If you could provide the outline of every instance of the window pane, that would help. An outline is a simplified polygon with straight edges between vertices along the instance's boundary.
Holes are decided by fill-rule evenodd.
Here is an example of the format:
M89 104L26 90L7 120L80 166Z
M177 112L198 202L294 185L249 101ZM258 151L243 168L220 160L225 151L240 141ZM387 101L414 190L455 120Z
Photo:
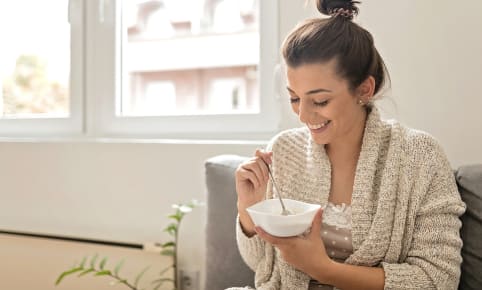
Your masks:
M52 0L48 1L28 0L16 0L14 1L0 1L0 33L2 40L0 52L0 118L47 117L67 117L69 113L69 86L70 64L70 26L68 22L68 0Z
M122 17L123 45L122 50L123 86L119 116L148 116L258 113L260 108L258 76L259 52L259 0L128 0L124 0Z

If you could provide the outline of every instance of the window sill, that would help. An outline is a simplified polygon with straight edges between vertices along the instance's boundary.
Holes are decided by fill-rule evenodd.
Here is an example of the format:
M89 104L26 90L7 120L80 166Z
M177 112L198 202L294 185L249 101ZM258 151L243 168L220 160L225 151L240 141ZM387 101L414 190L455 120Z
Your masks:
M40 143L44 144L53 143L87 143L110 144L172 144L217 145L266 145L269 139L269 137L264 140L260 139L256 140L232 139L181 139L159 138L126 138L98 137L0 137L0 143Z

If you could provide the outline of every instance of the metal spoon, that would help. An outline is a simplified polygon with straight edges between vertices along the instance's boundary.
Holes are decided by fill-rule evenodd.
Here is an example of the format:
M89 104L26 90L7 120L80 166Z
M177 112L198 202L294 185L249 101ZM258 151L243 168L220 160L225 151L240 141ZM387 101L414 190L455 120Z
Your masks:
M277 195L281 204L282 208L281 216L282 215L292 215L292 212L286 208L282 199L281 192L278 187L275 181L269 164L266 164L268 169L269 175L276 190L278 194Z

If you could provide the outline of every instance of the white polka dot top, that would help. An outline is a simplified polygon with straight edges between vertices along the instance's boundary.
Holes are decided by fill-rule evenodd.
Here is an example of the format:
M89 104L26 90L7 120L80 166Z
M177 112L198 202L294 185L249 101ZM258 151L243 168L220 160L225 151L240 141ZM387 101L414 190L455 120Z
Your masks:
M351 206L344 204L335 204L328 202L323 212L323 218L321 230L321 234L327 253L330 258L339 262L344 262L353 252L351 233ZM334 289L332 286L320 284L317 280L311 280L309 290L322 289Z

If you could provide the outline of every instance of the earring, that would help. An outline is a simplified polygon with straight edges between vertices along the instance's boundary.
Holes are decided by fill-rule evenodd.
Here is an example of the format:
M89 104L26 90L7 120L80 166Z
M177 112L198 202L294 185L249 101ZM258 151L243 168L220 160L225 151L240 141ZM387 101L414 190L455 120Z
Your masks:
M361 106L365 105L364 104L363 100L361 99L359 99L357 103Z

